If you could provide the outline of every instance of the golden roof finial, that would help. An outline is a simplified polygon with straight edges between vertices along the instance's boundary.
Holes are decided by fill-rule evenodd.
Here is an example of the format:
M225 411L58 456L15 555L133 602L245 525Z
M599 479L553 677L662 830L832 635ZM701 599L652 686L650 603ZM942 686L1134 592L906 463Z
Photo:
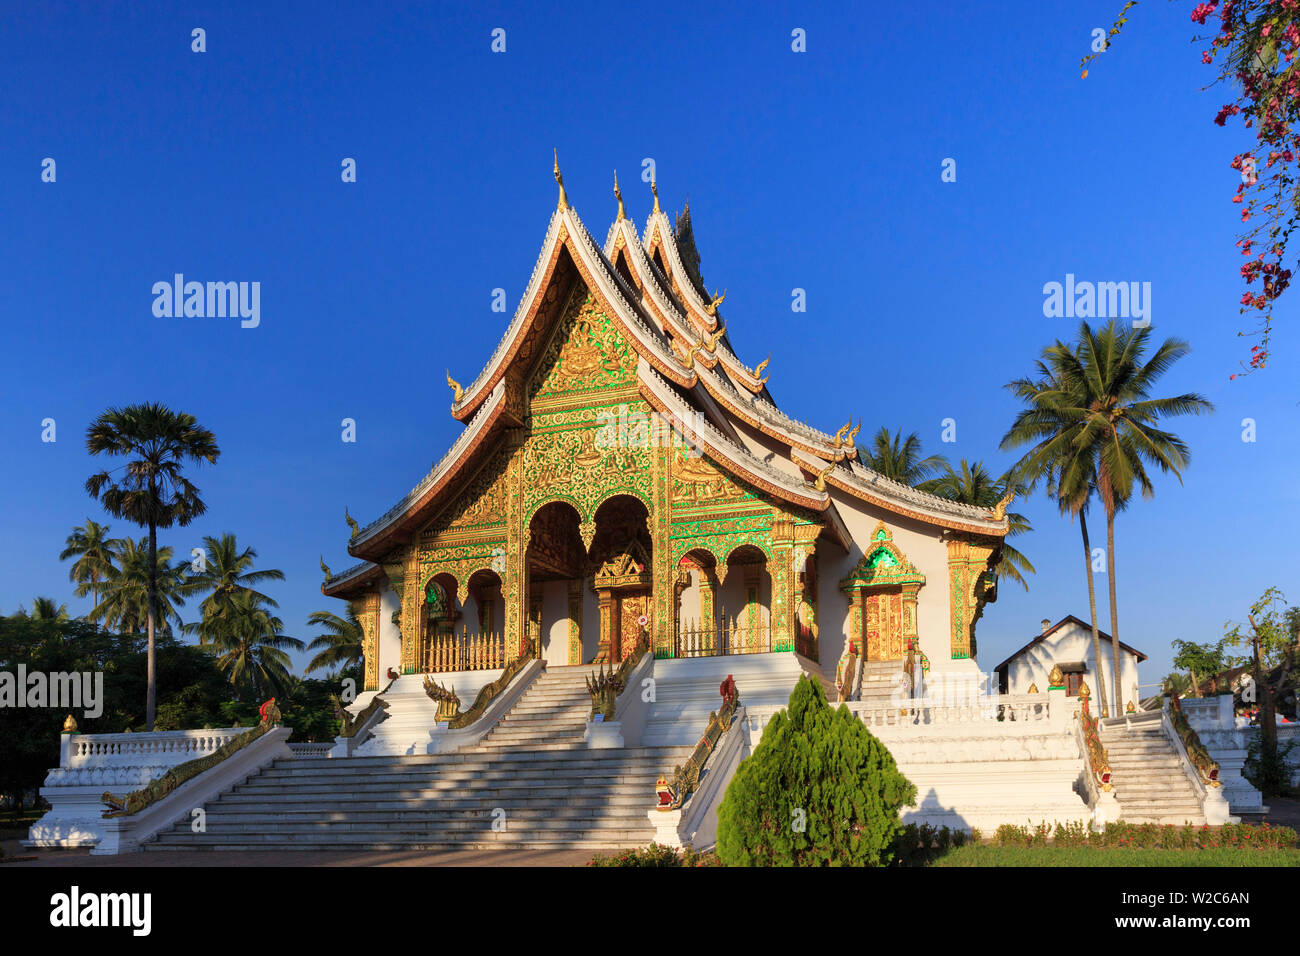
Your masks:
M656 180L652 176L651 183L651 188L654 199L652 214L657 214L661 212L657 190Z
M1003 520L1006 516L1007 509L1015 498L1014 488L1006 494L996 505L991 514L992 520Z
M859 416L859 420L857 426L851 429L848 433L845 440L845 446L849 448L853 448L855 444L855 439L861 428L861 420Z
M717 309L725 299L727 293L724 288L720 296L715 288L714 293L710 301L706 306L705 310L709 316L716 317Z
M762 377L762 373L769 364L771 360L771 353L769 353L768 357L754 369L754 378L761 384L765 383L770 376L766 377Z
M554 152L555 159L554 164L554 177L559 187L558 209L564 209L568 208L568 204L567 195L564 186L560 169L558 163L558 151L557 148Z
M617 172L615 169L614 174L614 194L618 202L617 221L623 221L626 217L623 199L618 183L617 176Z
M448 386L452 388L454 395L453 401L457 404L461 402L464 392L462 386L451 377L448 369L446 374ZM561 195L563 198L563 190L561 190Z
M822 492L826 491L826 485L825 481L826 477L835 467L835 462L831 462L828 466L819 472L814 482L814 486L817 491Z
M69 713L64 721L62 731L64 733L71 733L77 731L77 724L71 713Z
M708 351L712 352L716 351L719 342L726 330L725 322L720 322L717 329L712 335L706 336Z
M695 356L705 347L702 341L701 344L693 345L689 347L685 361L685 366L688 370L693 369Z
M1064 685L1064 675L1058 665L1054 664L1048 676L1049 687L1059 687Z

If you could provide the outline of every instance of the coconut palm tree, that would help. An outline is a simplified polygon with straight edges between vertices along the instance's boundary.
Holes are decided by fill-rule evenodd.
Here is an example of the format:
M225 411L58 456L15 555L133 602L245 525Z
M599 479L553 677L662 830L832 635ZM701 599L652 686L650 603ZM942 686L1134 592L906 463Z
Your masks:
M186 463L215 462L220 453L213 433L199 426L194 416L172 410L157 402L108 409L88 429L86 441L89 454L121 456L127 459L116 482L106 470L91 476L84 485L91 496L99 500L109 514L148 528L147 641L147 675L146 730L153 730L156 710L156 671L155 630L158 619L157 529L188 525L207 510L198 490L182 473Z
M860 449L865 464L878 473L893 480L928 491L929 480L948 463L942 455L922 456L921 440L914 432L903 438L900 427L891 437L888 427L882 426L872 437L870 444Z
M306 667L307 673L322 669L346 668L356 665L361 659L363 652L363 629L353 610L349 608L346 619L328 611L313 612L308 619L309 626L325 628L325 633L313 639L307 646L307 650L319 650Z
M229 611L234 596L241 593L252 595L268 607L278 607L277 601L254 589L254 585L270 580L282 581L286 578L280 569L253 570L253 565L258 552L250 547L240 549L233 533L225 532L218 538L206 535L203 540L205 548L204 570L190 579L199 589L211 591L199 606L203 619L219 616Z
M291 684L290 661L287 650L305 650L305 644L301 640L281 634L283 622L270 613L264 601L246 590L232 595L227 612L209 620L206 644L215 656L217 665L243 699L257 699L273 695L282 696Z
M1044 351L1039 371L1048 373L1032 385L1044 385L1046 392L1021 413L1003 441L1004 447L1038 441L1023 461L1028 476L1054 477L1059 498L1081 515L1094 491L1103 508L1107 525L1107 575L1112 632L1112 695L1119 714L1119 636L1114 531L1115 517L1137 490L1148 499L1155 493L1147 468L1152 465L1180 479L1190 457L1186 443L1176 435L1157 427L1163 418L1213 411L1212 403L1196 392L1166 398L1151 398L1155 381L1191 350L1188 343L1169 338L1145 359L1151 329L1124 327L1113 320L1097 331L1083 320L1073 346L1058 341ZM1020 383L1011 383L1012 391L1021 392Z
M944 473L931 481L932 494L960 503L989 508L995 508L1013 486L1010 473L994 479L981 462L970 463L962 458L958 470L945 462ZM1032 564L1020 551L1003 541L999 559L994 569L999 578L1006 577L1018 583L1027 591L1028 585L1023 574L1036 572ZM1032 530L1032 525L1022 513L1008 511L1008 538L1024 534ZM1019 496L1025 493L1024 486L1015 486Z
M102 599L88 614L88 618L122 634L137 634L147 630L149 613L149 555L148 538L134 539L121 539L117 554L118 566L112 569L101 587ZM172 565L172 548L165 546L156 550L154 576L156 594L154 606L156 629L165 633L183 625L177 609L184 605L184 599L191 589L184 579L183 571L188 565L184 562Z
M93 605L100 603L101 583L105 581L113 568L117 552L121 546L121 542L108 536L109 526L100 524L88 518L84 526L74 528L65 541L65 547L58 557L61 561L76 558L69 572L69 579L78 585L75 592L78 597L92 596Z
M32 606L27 615L31 620L66 621L70 619L66 604L57 604L54 598L39 596L33 599Z

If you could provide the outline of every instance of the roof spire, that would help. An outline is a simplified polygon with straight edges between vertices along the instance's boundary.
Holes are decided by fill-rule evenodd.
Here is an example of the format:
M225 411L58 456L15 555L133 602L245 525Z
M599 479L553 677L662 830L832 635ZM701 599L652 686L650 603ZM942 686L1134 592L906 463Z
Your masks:
M559 187L558 208L563 209L568 208L568 204L567 195L565 190L559 165L558 164L558 151L554 150L555 159L554 164L554 177Z
M617 173L615 169L614 174L614 194L618 202L617 221L623 221L626 217L622 194L618 186Z
M657 214L661 212L657 190L657 185L655 180L652 176L651 183L651 188L654 199L652 214Z

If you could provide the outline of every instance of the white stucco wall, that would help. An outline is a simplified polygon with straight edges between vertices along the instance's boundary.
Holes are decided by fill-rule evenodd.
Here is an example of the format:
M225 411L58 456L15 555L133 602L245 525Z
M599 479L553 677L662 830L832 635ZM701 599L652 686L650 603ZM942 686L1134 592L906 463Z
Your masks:
M399 626L393 623L392 617L400 608L400 598L385 582L380 593L380 606L378 639L379 673L380 688L386 686L388 669L393 668L396 672L401 673L401 636Z
M1048 637L1017 655L1007 665L1008 693L1025 693L1033 683L1040 692L1046 692L1049 685L1048 676L1054 663L1085 662L1084 678L1095 698L1098 688L1096 662L1094 658L1090 628L1069 621ZM1137 659L1131 652L1121 650L1121 712L1130 700L1137 706L1139 699L1139 671ZM1112 682L1112 664L1111 643L1103 636L1100 641L1103 670L1108 697L1112 696L1109 689Z
M568 663L569 620L568 615L568 581L543 581L542 588L542 655L548 666L562 666Z

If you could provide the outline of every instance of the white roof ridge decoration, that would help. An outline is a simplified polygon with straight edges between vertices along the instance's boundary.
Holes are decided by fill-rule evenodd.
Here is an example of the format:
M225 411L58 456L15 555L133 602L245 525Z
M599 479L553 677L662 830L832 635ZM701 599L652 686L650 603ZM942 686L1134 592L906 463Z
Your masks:
M368 570L376 565L375 561L366 560L354 565L339 573L333 574L322 585L331 587L345 582L349 579L360 575L360 573Z
M647 221L646 232L642 247L648 250L653 231L653 227L656 223L660 224L663 244L668 253L672 267L673 274L682 276L684 280L677 283L682 292L683 297L690 300L686 304L695 307L699 313L711 319L714 329L718 323L718 316L708 316L707 307L700 297L698 292L691 281L678 252L674 230L666 214L661 210L657 213L652 213Z
M636 235L635 228L628 219L613 224L606 244L605 257L612 263L615 236L624 226L631 235L624 234L629 255L637 257L637 267L643 266L648 279L647 287L657 306L677 327L680 338L693 342L697 334L690 325L686 316L672 299L671 292L662 287L653 265Z
M850 449L835 446L833 436L811 426L792 418L779 410L774 404L760 395L743 393L727 379L716 375L716 371L705 368L700 374L705 380L711 375L726 389L730 389L729 398L749 409L774 427L797 435L804 443L823 446L827 452L839 453Z
M989 517L992 508L966 504L926 492L890 478L863 465L858 460L849 460L849 474L859 484L871 490L919 505L935 511L979 522L1002 530L1007 527L1007 519L996 520Z
M349 550L365 541L401 515L440 479L482 429L485 423L504 403L506 385L504 377L495 386L489 396L471 418L464 429L439 460L419 483L395 505L378 518L363 527L349 543Z

